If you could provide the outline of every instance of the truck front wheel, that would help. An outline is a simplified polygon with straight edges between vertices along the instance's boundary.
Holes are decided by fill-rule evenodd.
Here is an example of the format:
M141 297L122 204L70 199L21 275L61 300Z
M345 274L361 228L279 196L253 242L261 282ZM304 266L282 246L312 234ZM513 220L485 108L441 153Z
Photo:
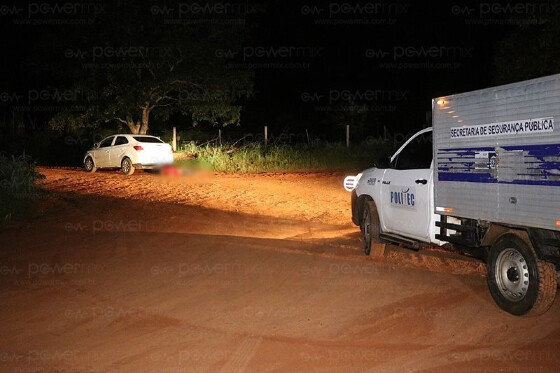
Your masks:
M490 249L487 266L487 280L490 292L497 305L504 310L514 315L534 316L546 312L554 301L557 289L555 268L553 264L539 260L531 244L513 234L507 234L498 240Z
M380 226L380 222L376 206L373 201L366 201L363 209L363 213L361 225L361 228L363 240L363 248L366 255L370 254L373 243L379 242Z

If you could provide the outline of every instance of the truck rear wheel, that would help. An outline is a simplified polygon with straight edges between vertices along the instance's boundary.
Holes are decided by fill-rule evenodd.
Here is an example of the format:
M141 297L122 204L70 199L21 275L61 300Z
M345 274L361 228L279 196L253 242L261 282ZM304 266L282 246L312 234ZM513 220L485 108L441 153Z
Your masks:
M363 210L363 214L361 223L361 227L363 242L363 247L365 255L369 255L373 244L379 242L380 226L379 218L376 206L373 201L366 201Z
M504 310L514 315L534 316L546 312L554 301L557 289L555 268L553 264L539 260L531 244L513 234L507 234L498 240L490 249L487 266L487 280L490 292L497 305Z

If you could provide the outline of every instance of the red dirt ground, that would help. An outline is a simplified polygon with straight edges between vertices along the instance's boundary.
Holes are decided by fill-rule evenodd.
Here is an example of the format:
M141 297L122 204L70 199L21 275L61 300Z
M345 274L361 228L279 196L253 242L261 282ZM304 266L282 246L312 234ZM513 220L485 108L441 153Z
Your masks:
M36 215L27 223L15 223L0 232L0 372L160 372L221 371L282 372L309 371L438 372L556 372L560 370L560 298L546 314L533 318L518 318L502 312L494 304L486 288L483 263L430 250L419 253L388 246L383 258L362 255L358 229L350 221L349 194L342 189L343 174L316 173L243 175L199 174L188 177L165 177L139 172L128 178L115 172L84 173L78 169L39 169L47 178L40 183L45 191Z

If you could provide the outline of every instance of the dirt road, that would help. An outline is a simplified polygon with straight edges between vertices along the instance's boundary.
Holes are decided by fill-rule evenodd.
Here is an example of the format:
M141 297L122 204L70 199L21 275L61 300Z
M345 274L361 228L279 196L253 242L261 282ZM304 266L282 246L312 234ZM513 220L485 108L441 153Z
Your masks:
M548 313L537 318L517 318L498 310L487 291L482 263L444 256L436 250L417 254L391 247L382 259L362 256L357 228L350 223L349 195L341 189L342 174L198 175L180 178L167 178L139 172L129 178L113 172L84 173L74 169L39 169L47 178L41 182L46 193L39 203L37 215L28 223L14 224L0 233L0 372L234 372L355 371L390 372L551 372L560 370L560 296Z

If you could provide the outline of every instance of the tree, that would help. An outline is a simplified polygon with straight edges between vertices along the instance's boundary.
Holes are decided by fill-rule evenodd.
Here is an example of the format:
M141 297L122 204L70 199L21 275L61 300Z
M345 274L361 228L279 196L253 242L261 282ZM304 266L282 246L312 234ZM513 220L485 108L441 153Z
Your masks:
M165 121L178 112L191 117L194 125L204 120L218 126L239 123L243 99L252 96L252 73L247 70L229 68L227 60L218 52L238 49L247 36L247 31L244 27L218 22L225 14L212 14L212 22L192 25L180 18L180 24L166 24L164 18L153 14L147 6L128 2L118 2L109 13L100 19L100 27L79 34L70 50L77 56L66 69L66 75L75 78L74 86L99 92L95 107L75 115L61 113L53 117L50 122L51 128L66 128L72 122L79 126L88 123L114 123L125 127L132 133L146 134L150 127L150 120L155 117ZM175 3L176 11L180 3Z
M560 32L560 14L556 12L548 12L545 19L538 14L529 15L524 13L523 18L512 18L511 21L518 24L517 30L508 37L499 42L494 58L494 62L496 70L495 83L502 84L525 80L557 73L560 71L560 40L557 36Z

